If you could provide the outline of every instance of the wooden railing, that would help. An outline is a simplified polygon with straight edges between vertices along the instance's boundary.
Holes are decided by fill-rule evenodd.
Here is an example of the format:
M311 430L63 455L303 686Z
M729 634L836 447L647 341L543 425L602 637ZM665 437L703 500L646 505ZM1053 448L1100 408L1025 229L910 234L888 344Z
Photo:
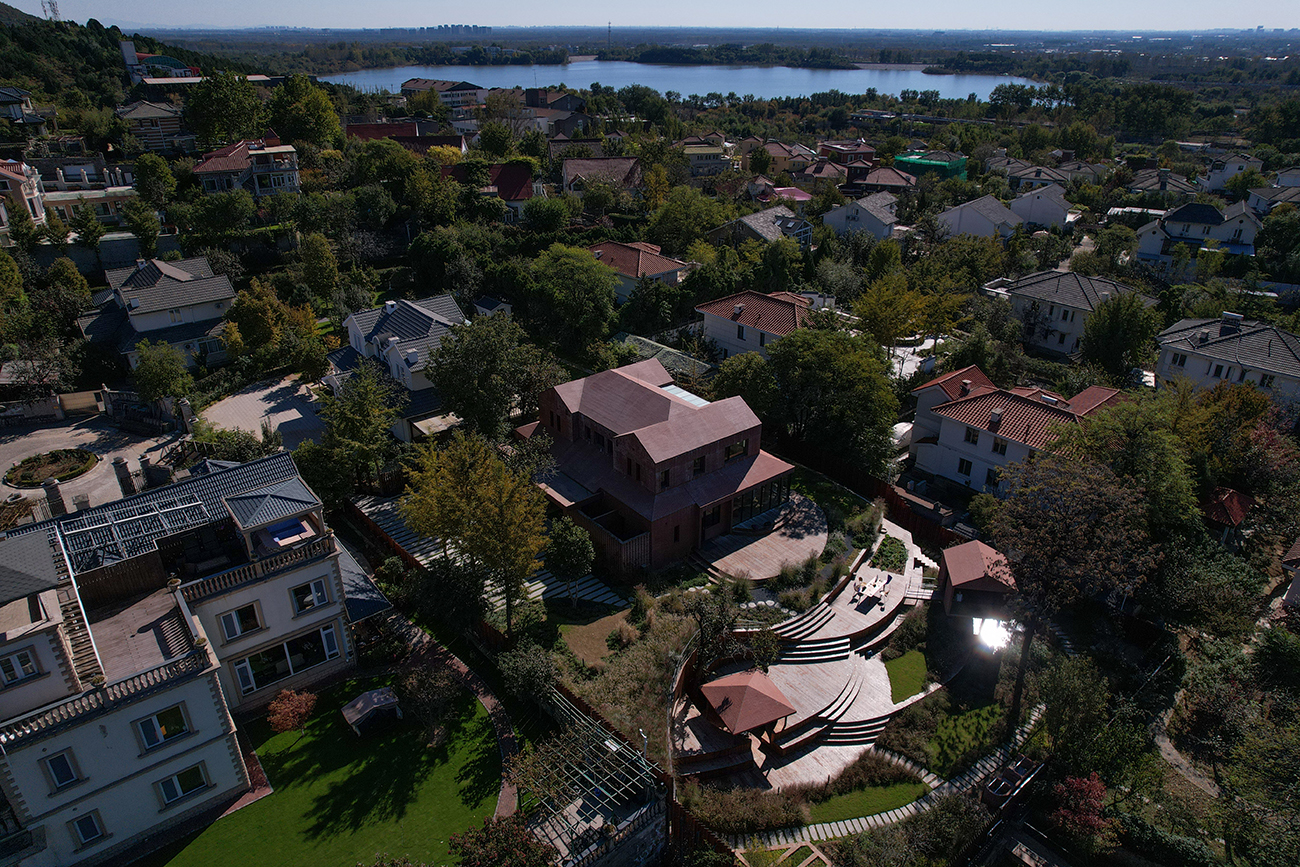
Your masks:
M7 749L25 738L46 735L93 715L103 714L122 704L137 700L180 679L195 676L208 668L210 660L206 647L199 647L188 654L103 687L97 687L51 707L45 708L0 727L0 745Z
M226 592L236 587L262 579L274 573L290 568L295 568L332 555L337 549L332 532L284 552L223 571L187 584L181 588L186 602L194 602Z

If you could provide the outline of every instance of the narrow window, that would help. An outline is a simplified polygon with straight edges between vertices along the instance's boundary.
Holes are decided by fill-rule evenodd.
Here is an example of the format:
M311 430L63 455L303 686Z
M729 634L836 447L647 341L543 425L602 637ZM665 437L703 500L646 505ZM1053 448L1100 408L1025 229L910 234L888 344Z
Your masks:
M72 760L71 751L65 751L43 760L54 791L58 791L80 780Z
M694 459L693 466L693 475L697 477L705 473L705 455L700 455Z
M972 463L969 459L959 459L958 472L959 475L970 476L972 471Z
M105 834L99 818L98 812L94 811L78 817L70 823L80 845L84 846L101 839Z
M673 532L673 540L675 543L680 541L680 525L675 525Z
M661 489L667 489L670 485L670 471L666 469L661 472Z
M991 468L986 471L986 485L989 487L996 488L999 483L998 473L996 469Z
M979 440L979 432L977 429L970 427L966 427L964 439L966 443L977 445Z
M745 330L743 325L737 325L737 339L743 341L745 340Z
M759 337L760 347L764 347L766 342L766 332L760 332Z
M1007 444L1005 440L995 438L992 447L992 451L998 455L1005 456L1007 451Z

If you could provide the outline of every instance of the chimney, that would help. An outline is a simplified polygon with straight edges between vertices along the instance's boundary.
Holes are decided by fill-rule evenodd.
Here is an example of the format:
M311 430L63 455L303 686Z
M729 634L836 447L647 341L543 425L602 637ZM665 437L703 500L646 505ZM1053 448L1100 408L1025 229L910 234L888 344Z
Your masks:
M1159 188L1162 192L1167 190L1170 170L1166 168L1157 169L1159 181Z
M56 478L50 477L45 480L42 485L50 511L51 517L57 517L67 513L67 509L62 497L60 485Z
M136 259L136 270L139 271L143 270L147 264L147 260L142 258Z
M386 314L392 314L396 310L397 306L397 302L394 300L385 301L384 309Z
M1199 343L1204 343L1208 341L1209 337L1209 331L1206 329L1201 329L1198 333L1197 337Z
M77 512L88 510L90 507L89 495L84 493L74 495L73 500L74 508Z
M734 308L734 315L739 316L744 310L744 303L737 303Z
M971 386L971 380L967 379L963 379L961 382L961 387L960 394L965 395L969 393Z
M405 352L405 359L408 365L413 366L418 363L418 351L414 349L410 349Z
M118 457L113 460L113 469L118 481L123 496L130 496L136 493L134 482L132 478L130 469L125 457Z
M1004 409L1001 407L995 407L990 414L990 426L995 427L1000 423Z

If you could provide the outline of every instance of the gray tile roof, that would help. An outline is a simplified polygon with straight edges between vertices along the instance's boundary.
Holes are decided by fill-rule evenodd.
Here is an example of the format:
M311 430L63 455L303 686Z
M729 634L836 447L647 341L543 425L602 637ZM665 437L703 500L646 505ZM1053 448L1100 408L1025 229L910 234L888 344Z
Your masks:
M1103 300L1136 291L1132 287L1110 280L1098 277L1089 277L1072 272L1044 271L1024 277L1006 287L1007 293L1036 300L1041 304L1055 304L1092 312ZM1146 298L1148 307L1157 303L1156 299Z
M225 498L272 485L299 475L289 453L278 453L245 464L203 475L39 523L20 526L10 531L10 538L35 533L45 537L53 532L64 539L75 572L79 573L154 550L157 538L225 519L228 513L224 503Z
M225 300L234 300L235 292L227 275L214 275L205 257L196 257L171 263L156 259L148 260L142 266L106 271L108 285L118 291L130 309L139 314Z
M1065 198L1065 190L1059 185L1055 183L1044 186L1028 190L1017 197L1024 198L1032 196L1044 196L1050 198L1068 210L1071 206L1070 202Z
M0 606L55 587L59 581L59 574L54 564L47 533L35 533L17 537L11 536L0 541Z
M419 359L412 369L421 370L426 366L429 353L438 347L452 326L462 324L467 320L450 293L414 301L398 300L391 312L384 307L354 312L352 317L367 342L385 343L391 337L398 338L398 348L403 352L414 350L419 353Z
M940 214L940 218L947 214L952 213L962 208L968 208L983 216L995 225L1006 224L1014 226L1022 224L1024 220L1013 212L992 195L987 195L977 199L954 207Z
M345 546L340 545L338 562L345 596L345 606L350 624L355 623L390 609L392 605Z
M1300 337L1268 324L1244 319L1237 327L1226 325L1222 319L1184 319L1161 332L1157 339L1163 349L1195 353L1200 356L1241 365L1250 370L1258 370L1300 378Z
M290 517L320 506L320 502L298 477L294 476L265 487L243 493L225 497L225 502L237 524L244 529L265 525L281 519Z
M890 193L884 192L879 192L857 200L857 205L881 222L887 225L898 222L893 208L897 202L897 197Z
M1211 204L1192 202L1183 205L1165 214L1164 222L1205 224L1216 226L1225 221L1225 215Z
M784 235L781 226L782 220L802 222L802 218L797 217L789 208L783 205L779 205L742 217L718 228L721 229L738 224L742 224L758 236L770 242L781 239Z

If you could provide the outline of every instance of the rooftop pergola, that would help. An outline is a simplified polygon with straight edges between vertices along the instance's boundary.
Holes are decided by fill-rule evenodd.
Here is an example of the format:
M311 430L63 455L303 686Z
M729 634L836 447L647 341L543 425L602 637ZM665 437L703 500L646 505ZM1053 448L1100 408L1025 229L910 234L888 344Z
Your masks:
M209 523L210 518L202 501L193 496L164 500L153 500L121 507L107 512L97 510L88 516L64 522L59 526L60 541L74 573L80 573L134 557L156 549L158 539Z

